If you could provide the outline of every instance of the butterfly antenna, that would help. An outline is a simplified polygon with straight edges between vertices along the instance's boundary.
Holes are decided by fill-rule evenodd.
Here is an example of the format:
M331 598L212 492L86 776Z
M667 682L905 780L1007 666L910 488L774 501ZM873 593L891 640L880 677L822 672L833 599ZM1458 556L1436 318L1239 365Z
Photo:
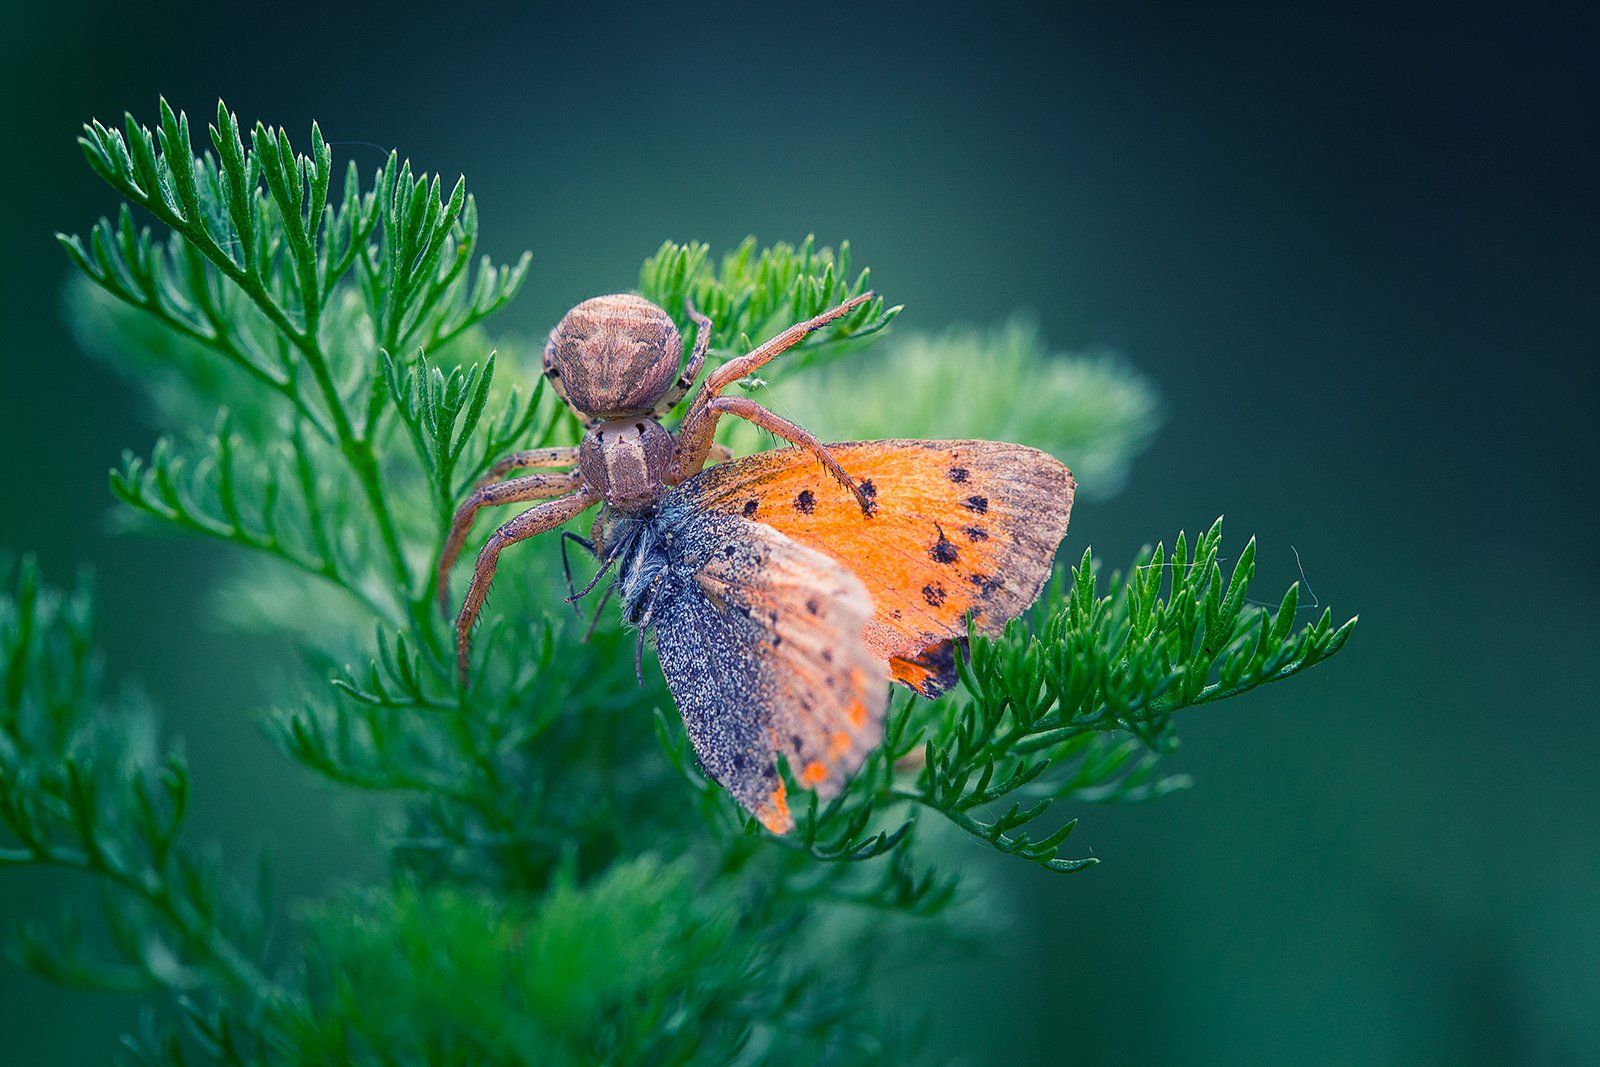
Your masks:
M644 683L642 663L645 634L652 624L657 588L666 576L666 571L662 570L652 579L645 593L646 598L644 611L637 625L637 634L635 663L637 680L640 688L644 688Z
M613 581L607 588L595 610L588 626L581 639L581 643L587 644L595 631L603 610L616 589L617 582Z
M591 593L602 577L606 575L616 562L617 556L613 555L606 558L600 568L583 589L572 594L566 598L567 602L574 604Z
M563 531L560 540L560 550L564 577L568 591L567 602L574 604L574 613L581 618L581 611L577 606L578 596L573 578L568 549L568 542L575 542L592 556L599 558L593 542L571 531Z

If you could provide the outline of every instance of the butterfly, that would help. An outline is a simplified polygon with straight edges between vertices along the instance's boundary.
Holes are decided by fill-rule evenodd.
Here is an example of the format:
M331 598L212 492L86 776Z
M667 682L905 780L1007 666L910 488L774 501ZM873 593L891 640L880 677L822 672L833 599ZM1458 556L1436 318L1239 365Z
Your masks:
M440 604L448 610L448 576L480 507L545 499L499 527L481 549L456 624L459 673L468 685L471 634L504 547L556 529L594 505L603 504L589 540L564 531L602 561L584 596L614 566L627 622L655 638L658 658L702 768L772 832L785 834L794 824L777 756L784 756L801 784L825 799L836 794L881 738L890 679L929 697L955 683L958 645L968 632L993 633L1028 609L1040 592L1067 527L1075 486L1070 470L1043 451L987 441L882 440L829 445L747 397L725 396L722 391L818 331L876 300L869 290L792 326L708 374L675 430L660 422L689 393L706 360L712 323L688 301L684 308L698 330L684 366L682 337L664 309L632 293L593 298L573 307L552 331L544 352L545 378L586 427L579 446L526 450L500 460L457 511L437 564ZM707 466L719 417L745 418L795 446Z
M617 587L627 622L654 635L657 656L701 767L771 832L782 834L794 827L789 798L774 757L784 755L797 781L825 800L836 794L881 738L890 680L932 697L954 684L957 647L969 630L992 634L1029 608L1047 579L1055 552L1066 532L1075 484L1067 467L1043 452L1022 446L984 441L886 440L825 446L868 498L868 510L824 475L809 452L790 447L711 466L666 494L653 514L617 517L601 537L618 566Z

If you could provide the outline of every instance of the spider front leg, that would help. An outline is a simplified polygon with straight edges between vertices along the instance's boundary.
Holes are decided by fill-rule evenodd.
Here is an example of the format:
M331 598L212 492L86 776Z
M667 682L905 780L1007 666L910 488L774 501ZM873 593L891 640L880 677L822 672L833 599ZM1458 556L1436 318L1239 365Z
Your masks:
M499 527L480 550L474 569L472 581L456 621L458 652L458 670L461 684L464 689L469 675L471 629L484 603L497 566L499 554L503 547L555 529L600 501L600 496L587 486L572 495L536 506L522 513Z
M496 462L476 484L480 486L500 479L511 470L541 468L574 467L578 461L578 448L574 446L559 446L520 451L507 456Z
M693 385L703 366L710 342L712 330L711 321L694 307L691 298L685 297L685 311L695 323L697 328L692 354L679 377L665 396L655 405L654 414L658 419L668 414L682 399Z
M708 377L705 388L697 401L706 397L719 395L722 388L752 374L777 356L792 348L813 332L841 318L875 298L875 292L869 290L819 314L811 319L792 325L747 354L725 363Z
M478 510L483 507L540 499L571 493L581 485L581 476L576 472L558 474L534 474L491 483L480 483L458 508L439 558L436 576L436 587L441 611L449 617L449 574L462 548Z
M688 478L702 469L713 447L712 441L718 416L724 412L747 418L790 442L813 451L833 475L852 491L866 513L871 503L814 436L751 401L738 400L734 403L719 395L726 386L753 373L779 355L795 346L811 333L843 317L876 296L869 290L806 321L793 325L744 356L729 361L710 375L695 398L679 429L678 480Z
M713 421L722 413L742 418L796 446L811 452L829 473L855 497L864 515L870 516L872 512L872 501L855 481L841 466L827 447L810 432L753 401L743 397L716 397L707 405L706 410Z

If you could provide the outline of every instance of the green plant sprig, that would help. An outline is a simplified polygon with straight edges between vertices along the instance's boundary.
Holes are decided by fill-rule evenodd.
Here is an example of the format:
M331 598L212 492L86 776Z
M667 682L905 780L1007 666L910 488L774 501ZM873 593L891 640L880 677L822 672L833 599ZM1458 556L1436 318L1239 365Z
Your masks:
M427 598L413 572L378 460L383 412L391 399L374 351L351 367L337 363L326 325L343 292L356 290L365 306L362 323L336 313L338 331L364 330L384 351L439 348L506 304L522 284L529 257L510 268L471 264L477 237L477 211L461 179L446 194L437 176L417 175L392 152L366 193L352 164L337 204L329 202L333 176L332 151L314 124L309 155L297 154L286 132L257 123L246 147L237 117L221 104L208 134L215 153L195 154L188 119L162 100L155 132L128 117L121 131L93 121L79 140L91 168L131 203L143 209L173 233L164 244L136 225L125 206L116 225L101 219L87 240L61 235L62 244L81 271L113 295L154 315L184 336L207 345L289 403L294 419L331 445L355 480L403 603L422 604Z
M798 814L792 845L823 861L874 859L908 844L913 822L892 813L907 804L932 810L978 841L1061 874L1081 871L1099 861L1061 855L1078 819L1065 819L1041 833L1035 830L1058 805L1142 802L1188 787L1187 776L1159 774L1158 761L1176 747L1173 715L1287 678L1336 654L1353 634L1355 618L1334 627L1330 610L1297 629L1298 584L1290 585L1275 612L1250 604L1246 595L1255 570L1253 539L1223 578L1222 525L1220 518L1190 546L1181 532L1169 557L1160 545L1125 574L1113 575L1102 592L1098 564L1087 550L1068 582L1055 584L1031 613L996 637L972 636L967 656L958 659L961 687L936 703L907 702L888 717L884 741L842 793L820 807L813 798ZM688 771L680 752L674 762Z
M183 835L191 794L187 765L176 749L158 750L150 711L130 695L113 701L103 694L98 659L93 650L94 605L86 577L69 596L45 589L31 558L0 569L0 665L0 867L52 867L83 872L113 891L101 894L99 913L116 961L97 956L80 915L69 906L53 935L34 922L13 930L15 954L24 964L63 983L92 989L216 991L269 1001L280 992L262 962L269 932L270 880L263 874L252 892L230 887L221 860L188 846Z
M189 777L139 701L103 694L89 633L89 594L46 594L30 565L0 602L0 867L65 865L104 885L95 924L69 913L51 932L32 925L13 941L24 963L62 982L165 993L178 1005L180 1029L149 1022L126 1040L136 1062L430 1061L655 1062L904 1061L902 1029L867 1013L868 961L909 928L948 943L962 928L977 872L941 851L961 834L1059 873L1093 862L1063 854L1082 806L1150 800L1188 784L1165 770L1177 711L1233 697L1325 661L1350 637L1327 613L1300 627L1294 586L1271 612L1248 602L1253 545L1223 575L1220 526L1108 576L1089 557L1000 636L972 638L959 689L940 700L895 699L881 744L841 793L823 804L786 776L798 827L780 839L766 833L700 772L658 671L635 683L632 634L605 617L593 631L560 608L554 543L507 554L476 641L472 688L457 685L448 624L434 608L434 563L457 502L503 452L574 441L576 424L516 346L482 344L482 323L516 293L526 267L475 263L478 213L463 184L415 173L393 153L365 185L354 166L336 183L331 149L315 126L303 156L282 130L258 124L249 133L220 105L207 152L195 154L187 120L163 103L158 128L86 126L85 157L127 203L83 238L61 238L73 262L108 298L78 304L82 336L150 396L169 436L112 474L113 495L157 527L242 548L227 598L303 648L306 672L275 695L262 729L279 750L328 785L365 796L392 818L377 838L391 871L375 885L304 908L269 953L267 880L234 880L220 858L185 841ZM849 253L806 241L797 246L745 243L713 265L705 245L666 245L642 267L640 287L692 336L686 302L713 317L719 359L867 288ZM1091 387L1052 447L1087 451L1114 482L1153 430L1158 406L1151 385L1112 361L1053 368L1038 334L1018 328L906 343L898 360L921 367L930 393L960 380L961 364L998 345L990 392L963 412L976 436L1046 379L1050 404ZM900 309L875 298L800 348L784 377L879 339ZM1017 411L1005 425L1048 427L1044 414ZM841 376L825 371L807 379L836 396Z
M709 247L702 243L677 244L668 240L640 269L640 292L670 313L687 338L694 328L685 308L690 303L714 323L710 354L720 360L740 355L792 323L808 319L869 289L870 270L864 269L851 278L852 254L848 241L837 249L817 246L814 237L808 235L798 247L781 242L762 249L752 235L712 266ZM845 351L886 329L902 309L877 296L821 332L810 337L785 356L786 372L798 371L818 359Z

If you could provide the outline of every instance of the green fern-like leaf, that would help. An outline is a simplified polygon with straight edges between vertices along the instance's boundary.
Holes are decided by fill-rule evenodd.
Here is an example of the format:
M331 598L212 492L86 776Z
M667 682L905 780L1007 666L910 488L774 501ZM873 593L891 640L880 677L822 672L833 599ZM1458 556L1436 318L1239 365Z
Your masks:
M818 247L810 235L798 247L784 242L761 248L751 236L713 265L708 246L695 242L681 245L668 241L641 267L640 292L670 313L687 338L694 330L686 309L690 303L715 324L710 351L718 359L740 355L793 323L805 320L868 290L870 271L863 269L852 278L852 253L847 241L837 249ZM785 355L786 364L796 370L825 355L836 354L886 328L901 310L877 296Z
M1094 805L1151 800L1188 784L1165 770L1177 713L1282 680L1337 653L1352 632L1327 613L1302 626L1296 587L1270 612L1249 601L1253 543L1224 574L1220 525L1106 576L1089 556L1001 636L973 637L958 690L939 701L897 697L881 743L840 794L823 803L786 775L798 826L781 839L766 833L700 771L658 670L634 680L635 639L610 613L586 620L567 610L556 538L506 553L476 640L472 687L458 685L451 627L437 610L434 566L456 503L504 451L574 442L579 429L520 345L489 346L485 322L514 295L525 269L476 261L478 210L462 184L416 173L394 154L373 175L338 169L317 127L301 153L283 130L257 123L248 133L224 106L198 151L186 118L162 103L158 127L89 125L82 142L88 164L126 200L116 217L62 243L90 287L72 297L79 334L145 394L167 437L111 474L113 494L138 525L239 548L225 591L231 618L290 637L303 653L261 719L269 742L325 784L381 803L389 877L300 907L272 938L268 865L249 878L184 834L191 793L185 764L137 697L109 695L99 680L88 591L49 593L26 563L0 596L0 868L47 865L78 870L105 890L93 903L14 931L13 955L40 973L75 986L168 994L177 1013L148 1018L124 1043L134 1062L907 1062L913 1043L876 1013L877 961L896 946L959 940L982 883L940 850L963 834L1056 872L1087 867L1067 849L1077 818ZM1153 388L1114 360L1052 357L1028 325L899 340L878 364L863 358L900 309L876 298L784 358L780 384L828 436L972 436L1016 439L1057 451L1092 490L1115 488L1158 420ZM868 288L846 245L821 249L809 238L798 246L745 243L713 264L706 246L666 244L641 270L641 289L692 334L688 305L712 316L720 359Z

